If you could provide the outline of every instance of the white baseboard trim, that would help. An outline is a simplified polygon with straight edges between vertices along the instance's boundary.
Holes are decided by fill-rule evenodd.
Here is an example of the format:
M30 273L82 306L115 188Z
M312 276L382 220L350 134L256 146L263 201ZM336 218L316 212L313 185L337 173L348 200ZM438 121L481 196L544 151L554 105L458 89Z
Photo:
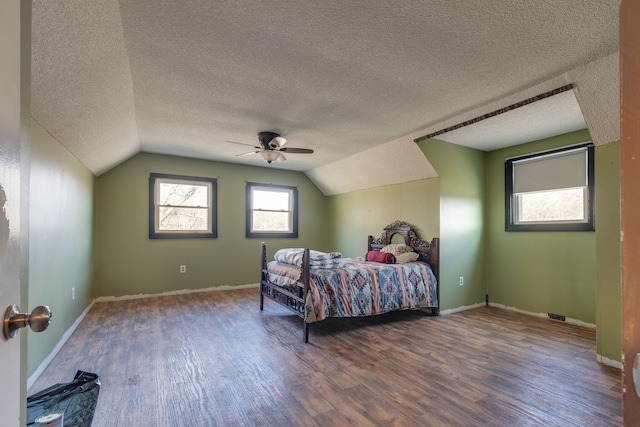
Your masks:
M42 362L34 372L27 380L27 390L29 390L53 359L58 353L62 347L77 328L86 315L92 307L95 301L95 300L90 303L72 325L67 330L63 335L55 347L47 357Z
M464 311L469 310L476 308L481 307L485 305L485 303L476 303L476 304L465 306L463 306L451 309L444 310L440 310L440 315L446 315Z
M228 285L197 289L187 289L170 291L154 294L140 294L120 296L119 297L111 296L104 296L96 298L94 301L99 302L121 300L125 300L147 298L162 296L178 295L183 294L198 293L214 291L231 290L250 288L258 288L260 283L253 283L255 284L235 285Z
M530 312L512 307L496 303L491 303L490 301L489 306L513 311L532 316L544 318L550 319L548 313L536 313ZM591 323L586 322L576 319L569 318L565 318L564 324L566 323L584 327L594 329L596 329L596 325Z
M606 357L599 354L597 356L597 360L600 364L608 366L622 370L622 363L618 361L610 359Z

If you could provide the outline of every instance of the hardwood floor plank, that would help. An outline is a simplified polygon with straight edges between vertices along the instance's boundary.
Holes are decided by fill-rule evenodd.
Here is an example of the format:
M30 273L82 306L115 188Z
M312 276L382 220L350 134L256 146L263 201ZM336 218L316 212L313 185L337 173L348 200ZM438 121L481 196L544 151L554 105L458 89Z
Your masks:
M360 426L383 426L382 421L377 419L371 415L368 407L362 405L357 399L353 390L349 389L342 393L336 393L334 384L329 377L322 373L314 373L310 379L310 384L317 395L325 396L326 400L348 421L347 425Z
M29 392L29 395L58 382L69 382L78 369L100 374L101 390L92 427L164 425L173 426L437 426L553 426L622 426L620 371L596 364L594 330L500 309L484 307L439 317L406 312L364 318L330 319L311 326L310 343L302 343L302 321L274 303L266 300L264 312L259 310L257 289L241 289L96 303Z

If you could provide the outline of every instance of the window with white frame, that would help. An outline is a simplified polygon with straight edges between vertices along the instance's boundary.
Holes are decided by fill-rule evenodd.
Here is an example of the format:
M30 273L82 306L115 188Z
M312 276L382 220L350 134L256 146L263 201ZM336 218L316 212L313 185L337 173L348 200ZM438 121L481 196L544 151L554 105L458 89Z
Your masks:
M217 219L216 215L217 201L217 179L151 173L149 180L149 238L217 238Z
M591 231L595 230L594 207L594 144L588 143L510 159L505 162L505 201L506 231Z
M262 184L258 183L247 183L246 203L247 207L246 216L246 237L265 238L298 238L298 217L297 188L289 186Z

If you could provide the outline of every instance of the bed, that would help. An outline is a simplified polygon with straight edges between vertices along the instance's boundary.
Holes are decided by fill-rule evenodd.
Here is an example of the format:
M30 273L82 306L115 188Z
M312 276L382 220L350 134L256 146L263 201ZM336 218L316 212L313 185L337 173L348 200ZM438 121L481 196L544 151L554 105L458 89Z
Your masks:
M273 260L267 261L266 242L261 244L260 310L264 309L264 297L268 298L285 307L303 320L303 342L308 343L310 324L331 317L355 317L376 315L399 310L422 310L434 316L439 315L438 258L439 238L434 238L428 243L418 237L414 229L407 222L397 221L387 226L379 238L368 237L367 253L364 257L344 258L338 253L325 253L305 248L287 248L277 251Z

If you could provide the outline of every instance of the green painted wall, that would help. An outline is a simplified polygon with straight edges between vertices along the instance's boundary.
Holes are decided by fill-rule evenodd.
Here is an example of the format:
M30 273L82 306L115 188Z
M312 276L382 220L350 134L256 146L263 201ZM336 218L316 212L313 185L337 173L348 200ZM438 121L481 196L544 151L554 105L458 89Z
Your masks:
M620 142L603 145L595 148L596 212L596 297L597 354L612 360L621 361L621 291L620 202Z
M596 281L596 232L505 232L504 173L504 163L507 158L588 141L591 136L584 130L491 152L487 156L487 258L487 281L490 301L534 313L555 313L590 323L595 323L596 305L595 297Z
M436 140L428 140L418 144L439 175L440 187L440 297L442 310L453 309L484 302L486 290L484 266L485 254L484 225L485 173L485 153L480 151ZM461 275L464 279L464 286L458 285Z
M28 332L28 375L32 374L55 347L63 336L94 298L92 286L92 220L95 177L75 157L59 144L36 123L32 121L31 126L29 265L29 281L28 304L30 310L39 305L48 305L52 309L53 319L51 326L45 331L37 334ZM72 301L72 288L75 288L75 299Z
M419 145L438 173L438 178L429 179L342 194L328 197L329 238L328 243L330 250L339 250L346 256L362 256L366 251L367 235L380 235L384 226L396 220L403 220L413 225L423 239L428 240L435 236L440 237L440 305L443 310L452 309L483 302L485 293L484 276L483 217L484 179L484 153L440 141L430 140ZM459 276L464 276L464 286L459 286Z
M246 181L297 186L299 191L299 237L295 239L267 239L269 258L278 249L285 247L310 247L325 251L327 226L325 218L325 197L303 173L273 169L268 167L256 167L145 153L141 153L99 177L96 186L96 240L95 283L97 296L117 296L141 294L155 294L174 290L199 289L218 286L251 284L259 282L260 239L247 239L245 235ZM218 194L218 237L214 239L148 239L148 179L151 172L217 178ZM180 264L187 265L187 274L179 274Z
M414 226L419 236L428 242L431 238L439 236L439 179L428 179L358 191L327 197L327 209L330 229L328 244L329 250L342 252L345 257L365 256L367 248L367 239L369 235L376 237L380 236L385 226L397 220L402 220Z

